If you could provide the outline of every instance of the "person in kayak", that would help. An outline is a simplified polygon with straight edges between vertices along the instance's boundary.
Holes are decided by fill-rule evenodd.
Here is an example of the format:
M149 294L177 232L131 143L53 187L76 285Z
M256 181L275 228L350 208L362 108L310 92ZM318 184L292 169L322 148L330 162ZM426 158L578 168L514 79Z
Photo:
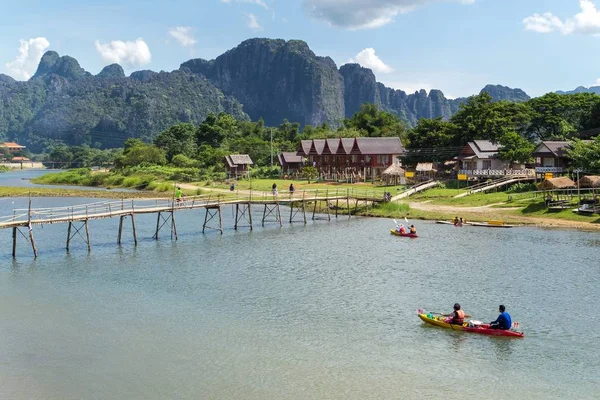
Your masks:
M410 234L417 234L417 231L414 225L411 225L410 228Z
M453 309L454 307L454 311L451 313L446 315L442 315L445 317L449 317L445 320L445 322L456 325L461 325L464 323L465 315L464 311L460 309L462 308L461 307L459 303L455 303Z
M460 221L458 216L456 216L453 223L454 223L455 227L457 225L459 225Z
M490 323L490 328L493 329L497 329L506 330L511 329L512 325L512 323L511 316L505 310L505 306L500 304L499 309L500 314L496 320Z
M401 234L405 234L406 232L406 230L403 224L400 224L399 228L398 226L398 232Z

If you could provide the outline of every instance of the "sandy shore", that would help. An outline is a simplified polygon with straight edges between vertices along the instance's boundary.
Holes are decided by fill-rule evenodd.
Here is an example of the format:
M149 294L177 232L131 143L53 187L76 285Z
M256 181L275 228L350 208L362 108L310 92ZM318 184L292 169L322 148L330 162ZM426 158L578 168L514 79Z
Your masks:
M430 202L412 202L408 204L411 209L429 212L438 212L461 216L471 216L471 219L482 221L490 219L506 219L517 225L534 226L550 228L573 229L595 231L600 231L600 224L596 223L567 220L563 219L532 216L516 215L515 211L521 209L517 207L503 208L493 208L496 204L474 207L467 207L431 204Z

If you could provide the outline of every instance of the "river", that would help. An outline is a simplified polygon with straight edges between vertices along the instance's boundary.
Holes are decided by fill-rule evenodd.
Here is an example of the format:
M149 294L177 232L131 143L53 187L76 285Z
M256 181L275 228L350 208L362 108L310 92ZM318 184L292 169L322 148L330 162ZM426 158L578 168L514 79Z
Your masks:
M166 230L158 241L151 239L156 223L155 216L139 216L136 221L140 243L135 247L127 224L122 247L115 245L118 219L91 221L92 252L88 254L83 240L75 239L68 255L65 251L66 224L33 228L40 255L35 261L25 240L19 239L17 260L11 260L11 230L0 231L0 399L390 399L445 398L591 399L600 397L599 313L600 307L600 233L519 228L512 229L460 228L419 221L420 238L414 240L389 236L390 219L357 218L289 224L233 230L232 209L223 209L225 232L200 233L204 215L200 210L176 213L179 241L172 241ZM524 339L496 338L450 331L423 325L414 312L419 308L448 312L456 301L461 303L466 312L484 321L494 319L502 302L527 335ZM90 199L34 198L37 207L99 201ZM26 207L26 199L18 198L9 207ZM11 213L7 203L2 202L0 216ZM259 221L263 212L255 208L254 222Z

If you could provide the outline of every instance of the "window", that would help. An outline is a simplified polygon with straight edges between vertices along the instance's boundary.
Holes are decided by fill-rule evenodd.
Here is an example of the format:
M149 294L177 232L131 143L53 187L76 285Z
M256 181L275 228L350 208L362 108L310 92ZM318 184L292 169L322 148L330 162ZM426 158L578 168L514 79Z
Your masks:
M389 155L378 155L377 158L377 163L380 165L387 165L389 162Z
M546 157L542 158L542 166L545 167L555 167L555 162L554 158L551 158Z
M491 164L492 164L491 160L483 160L482 165L482 169L485 170L490 170L491 168Z

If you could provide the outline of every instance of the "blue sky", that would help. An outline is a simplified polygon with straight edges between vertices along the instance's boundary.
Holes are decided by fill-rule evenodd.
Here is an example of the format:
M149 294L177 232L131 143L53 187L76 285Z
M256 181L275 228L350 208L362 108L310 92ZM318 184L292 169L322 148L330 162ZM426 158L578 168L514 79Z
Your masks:
M305 40L317 55L332 57L339 66L352 59L373 69L379 81L396 88L411 92L417 89L439 88L449 97L466 96L477 92L487 83L519 87L534 97L551 91L594 85L600 77L600 0L194 0L172 0L168 2L99 0L31 0L25 3L11 2L3 5L0 29L0 71L22 81L31 75L44 51L53 50L76 58L84 68L94 74L112 62L119 62L128 74L138 69L173 70L186 60L197 57L211 59L251 37L261 37Z

